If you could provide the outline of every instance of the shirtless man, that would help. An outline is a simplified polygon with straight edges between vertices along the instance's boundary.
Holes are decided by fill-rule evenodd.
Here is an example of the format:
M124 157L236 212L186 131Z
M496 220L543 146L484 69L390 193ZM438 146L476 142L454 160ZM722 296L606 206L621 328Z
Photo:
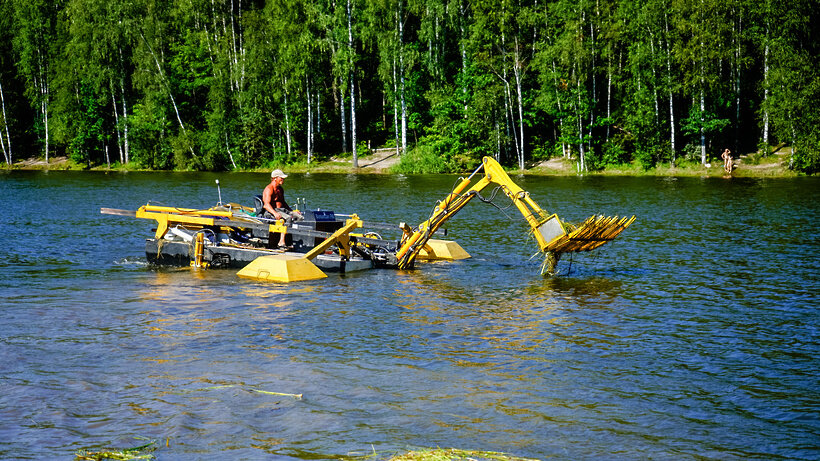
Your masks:
M292 209L285 201L284 192L282 185L287 175L280 169L274 169L271 174L271 181L264 190L262 195L263 203L263 207L265 211L265 216L274 219L283 219L289 225L292 221L302 219L301 213ZM280 233L280 239L278 246L281 248L286 248L285 233Z

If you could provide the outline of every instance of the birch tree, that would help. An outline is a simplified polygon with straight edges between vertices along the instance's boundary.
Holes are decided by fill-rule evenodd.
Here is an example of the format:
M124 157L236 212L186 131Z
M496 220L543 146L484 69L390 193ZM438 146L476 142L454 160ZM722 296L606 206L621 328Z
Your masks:
M0 145L4 154L4 158L8 166L13 164L13 155L10 135L9 132L9 123L6 110L5 96L2 85L2 79L0 79L0 108L2 108L2 112L0 114L2 117L2 131L0 131Z
M5 82L11 81L15 67L12 42L13 34L14 30L12 26L14 18L14 5L10 2L0 3L0 148L2 148L4 159L7 165L12 165L14 158L10 133L11 120L8 115L13 113L10 106L7 111L7 105L6 96L7 92Z
M357 136L356 115L356 102L355 79L356 57L356 51L354 42L353 27L354 7L353 0L347 0L347 6L346 10L347 14L348 48L348 78L350 86L350 124L352 155L352 164L353 168L358 168Z

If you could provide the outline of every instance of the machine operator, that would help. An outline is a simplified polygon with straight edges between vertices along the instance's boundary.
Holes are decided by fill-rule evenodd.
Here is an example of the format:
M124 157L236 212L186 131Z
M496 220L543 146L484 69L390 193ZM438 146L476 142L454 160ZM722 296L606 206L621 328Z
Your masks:
M296 210L292 210L285 200L284 191L282 185L287 175L280 169L274 169L271 174L271 182L267 185L262 194L263 206L265 212L264 216L273 219L283 219L286 225L303 218L302 214ZM286 248L285 233L280 233L280 240L278 244L279 248Z

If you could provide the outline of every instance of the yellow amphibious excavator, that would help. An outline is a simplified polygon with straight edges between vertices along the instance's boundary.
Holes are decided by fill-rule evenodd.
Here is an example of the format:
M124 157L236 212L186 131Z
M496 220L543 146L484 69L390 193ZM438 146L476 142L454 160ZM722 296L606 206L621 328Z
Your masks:
M541 209L528 193L515 184L494 158L484 157L481 165L468 177L462 178L445 199L436 204L429 218L414 228L402 223L398 225L365 222L356 215L341 215L325 210L303 210L304 219L290 224L260 217L260 209L221 203L207 210L145 205L134 211L103 208L102 213L157 220L155 236L146 240L146 257L154 264L189 265L198 268L241 268L238 276L266 281L289 282L326 278L324 271L342 272L374 268L411 269L416 260L456 260L470 257L456 242L431 238L439 228L474 198L486 201L479 193L493 183L510 199L526 220L544 258L542 274L553 275L561 255L570 252L591 251L612 240L634 221L635 217L616 217L592 216L577 226L565 222ZM275 247L281 233L285 233L290 245L286 251ZM397 240L384 239L376 230L401 232Z

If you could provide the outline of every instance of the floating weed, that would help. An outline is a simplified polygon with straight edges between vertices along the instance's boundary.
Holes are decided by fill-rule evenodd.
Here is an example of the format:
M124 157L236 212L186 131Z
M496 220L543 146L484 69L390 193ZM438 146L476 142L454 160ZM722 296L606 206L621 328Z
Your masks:
M304 394L282 393L283 392L268 391L255 388L238 384L230 384L228 385L221 385L213 386L197 389L195 391L215 390L229 388L241 388L249 392L270 395L290 397L294 398L296 400L301 400Z
M88 461L113 460L151 460L155 458L152 452L156 450L156 441L153 440L148 443L140 446L116 451L97 451L95 452L84 450L77 451L75 460Z
M448 449L437 448L435 449L427 449L412 451L389 458L389 461L455 461L464 460L479 461L483 460L504 461L539 461L534 459L520 457L498 452L481 451L465 450L452 448Z
M302 400L302 394L280 393L281 392L268 391L252 388L247 388L248 391L262 394L282 396L291 397L297 400Z

